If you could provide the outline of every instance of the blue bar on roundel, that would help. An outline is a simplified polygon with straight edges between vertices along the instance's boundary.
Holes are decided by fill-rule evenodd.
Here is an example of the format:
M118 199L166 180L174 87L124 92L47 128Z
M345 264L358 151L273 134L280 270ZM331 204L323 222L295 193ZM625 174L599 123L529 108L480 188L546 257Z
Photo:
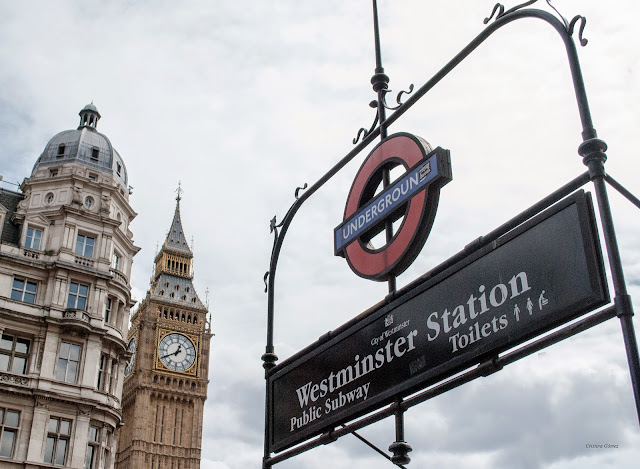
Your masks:
M376 197L371 202L364 206L335 229L335 251L339 252L351 242L371 228L382 221L402 205L427 186L438 174L436 154L434 153L430 158L418 164Z

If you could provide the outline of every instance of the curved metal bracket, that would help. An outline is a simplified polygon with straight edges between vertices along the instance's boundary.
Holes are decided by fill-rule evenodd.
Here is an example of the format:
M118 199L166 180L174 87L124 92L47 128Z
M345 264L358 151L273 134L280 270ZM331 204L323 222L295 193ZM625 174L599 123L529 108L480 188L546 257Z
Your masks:
M586 18L580 15L576 15L571 21L568 28L569 35L573 36L574 28L579 19L581 22L579 33L579 38L581 46L587 46L588 40L583 37L584 30L586 26L586 22L587 22Z
M308 186L306 182L302 186L298 186L295 191L294 195L295 201L289 209L285 215L283 221L278 224L276 216L273 217L270 221L270 233L274 233L274 240L272 250L272 259L273 259L276 248L279 238L279 228L281 228L289 216L296 203L300 197L300 191L306 190ZM265 293L267 293L269 289L269 285L268 281L271 271L267 271L264 275L263 280L265 284Z
M379 121L379 112L377 112L373 123L369 130L362 128L359 129L356 137L352 141L353 145L357 144L361 137L366 138L376 127ZM377 101L374 100L369 103L369 107L377 109L378 105Z
M404 103L402 102L403 94L410 95L414 89L414 85L410 83L408 91L403 90L398 93L396 97L397 106L389 106L386 101L386 95L392 92L392 90L381 90L382 102L383 107L388 110L394 111L400 108ZM377 111L372 125L369 130L360 127L356 137L352 141L353 145L357 144L361 137L365 137L370 134L373 130L378 125L380 113ZM374 100L369 103L369 107L377 109L378 107L378 102Z
M413 84L410 84L409 89L408 91L403 90L399 92L397 96L396 95L396 100L397 106L392 107L387 105L386 100L386 94L391 92L393 90L385 90L385 92L383 96L383 104L386 109L391 110L396 110L401 107L402 103L402 95L405 94L409 95L413 92L414 86Z

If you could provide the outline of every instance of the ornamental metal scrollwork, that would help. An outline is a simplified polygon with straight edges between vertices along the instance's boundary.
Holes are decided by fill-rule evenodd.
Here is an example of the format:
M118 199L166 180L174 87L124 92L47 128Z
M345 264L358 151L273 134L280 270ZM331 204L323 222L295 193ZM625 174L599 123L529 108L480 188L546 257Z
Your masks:
M488 24L491 20L496 14L495 21L502 17L520 9L524 8L537 2L539 0L531 0L526 2L525 2L514 7L510 9L505 12L505 7L501 3L497 3L493 8L491 15L483 20L484 24ZM549 0L546 1L549 3Z
M294 196L296 200L291 206L288 210L282 222L278 223L275 215L270 221L270 233L274 233L274 240L272 250L272 257L278 240L279 234L278 228L282 227L285 221L288 217L291 211L299 199L300 195L300 191L306 190L308 186L306 182L302 186L298 186L295 191ZM267 271L264 275L263 280L265 284L265 293L269 292L268 291L268 278L270 274L270 271Z
M386 109L391 110L396 110L403 104L402 101L402 95L405 94L409 95L413 92L414 86L413 84L410 84L409 89L408 91L403 90L399 92L396 98L396 100L397 106L393 107L388 106L386 102L386 94L392 92L392 90L384 90L383 99L383 104Z
M398 93L396 97L397 106L389 106L386 101L386 94L392 92L392 90L383 90L382 97L382 104L384 108L389 110L394 111L401 107L404 103L402 101L403 94L408 95L412 93L414 89L414 85L410 83L408 91L403 90ZM379 121L379 112L377 112L373 123L369 130L365 128L360 128L356 137L351 141L354 145L358 143L361 137L365 138L374 130L377 125ZM378 103L375 99L369 103L369 107L377 109Z
M302 190L306 190L308 186L307 183L303 183L305 184L301 187L300 186L296 188L294 196L297 201L299 198L299 192Z
M579 37L580 43L583 47L587 45L588 41L587 39L583 38L583 34L586 24L586 18L580 15L576 15L569 24L568 31L571 36L573 35L575 25L579 20L581 23L579 33Z
M356 137L352 141L353 145L357 144L361 137L364 139L369 134L373 131L378 123L379 119L379 114L377 111L375 116L374 121L369 130L365 128L360 128ZM374 100L369 103L369 107L377 109L377 102L378 101Z
M546 0L546 2L550 8L554 11L564 24L565 28L571 37L573 36L574 28L577 22L581 22L579 33L579 40L582 47L587 46L588 40L583 37L584 30L586 25L586 18L580 15L576 15L569 23L566 19L551 3L551 0ZM504 5L498 3L494 6L490 16L485 18L482 22L487 25L492 19L498 20L504 16L531 5L537 2L539 0L530 0L514 7L506 11Z

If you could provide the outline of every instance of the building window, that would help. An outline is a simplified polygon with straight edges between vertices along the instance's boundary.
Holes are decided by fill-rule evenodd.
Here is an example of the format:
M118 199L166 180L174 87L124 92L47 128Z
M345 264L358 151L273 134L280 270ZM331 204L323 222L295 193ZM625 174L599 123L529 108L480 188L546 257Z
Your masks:
M112 263L111 267L116 270L120 270L120 264L121 260L120 255L115 252L113 254Z
M5 371L17 374L25 374L27 369L30 345L30 340L28 339L7 334L2 334L0 341L0 371Z
M88 195L85 199L84 204L87 208L91 208L94 206L94 202L95 203L93 198L89 196Z
M115 394L116 388L115 390L115 386L117 375L117 361L113 360L111 368L111 371L109 375L109 383L108 390L109 394Z
M121 176L122 167L120 163L118 162L116 162L116 171L118 176Z
M100 356L98 372L97 389L101 391L103 390L105 379L106 364L108 359L106 355L105 354L101 354Z
M31 249L40 250L42 235L43 234L42 230L37 229L29 227L27 230L25 241L25 247Z
M113 432L111 427L105 427L102 431L106 433L104 437L102 456L102 462L101 467L106 468L111 465L111 461L112 455L111 451L113 443Z
M99 148L95 147L93 147L92 150L91 159L96 160L98 160L99 154Z
M56 378L58 380L70 383L76 383L80 366L81 346L76 344L65 342L61 342L59 357L57 365Z
M99 454L100 442L100 436L101 430L98 426L90 425L89 432L88 445L85 463L85 469L93 469L98 467Z
M64 144L60 144L58 147L57 157L61 157L63 156L65 152L65 148L66 148Z
M54 200L54 194L50 192L45 197L45 203L48 205L52 204Z
M105 304L104 319L105 323L109 323L112 309L112 299L109 297L107 297Z
M95 240L94 238L80 234L78 234L76 243L75 254L86 257L92 257Z
M88 176L89 180L97 183L98 175L94 173L89 173Z
M57 169L53 169L51 170L50 171L50 177L54 177L58 176L58 171Z
M47 432L47 438L45 448L45 455L44 462L46 463L65 466L71 430L71 421L65 419L54 417L50 417Z
M67 308L83 310L86 311L88 292L89 286L72 282L70 284L67 306Z
M19 427L20 413L19 411L4 408L0 408L0 457L12 458Z
M14 278L13 283L11 294L12 299L28 303L35 303L35 300L37 288L37 283L29 281L25 279Z

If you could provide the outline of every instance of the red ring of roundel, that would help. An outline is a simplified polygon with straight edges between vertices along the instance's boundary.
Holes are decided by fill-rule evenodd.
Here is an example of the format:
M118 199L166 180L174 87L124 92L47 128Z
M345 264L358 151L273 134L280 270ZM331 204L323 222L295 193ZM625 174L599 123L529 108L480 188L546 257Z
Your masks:
M382 248L374 251L369 250L363 246L359 239L352 242L345 248L345 256L351 269L359 276L370 279L384 281L391 275L397 275L406 269L415 258L416 254L413 244L419 231L426 208L427 188L414 195L410 201L402 224L390 242ZM413 135L405 133L391 135L379 144L368 156L359 170L350 190L345 209L344 221L358 210L361 196L370 178L380 166L391 160L401 160L407 169L412 167L425 157L430 150L427 143ZM414 255L408 262L403 262L406 255Z

